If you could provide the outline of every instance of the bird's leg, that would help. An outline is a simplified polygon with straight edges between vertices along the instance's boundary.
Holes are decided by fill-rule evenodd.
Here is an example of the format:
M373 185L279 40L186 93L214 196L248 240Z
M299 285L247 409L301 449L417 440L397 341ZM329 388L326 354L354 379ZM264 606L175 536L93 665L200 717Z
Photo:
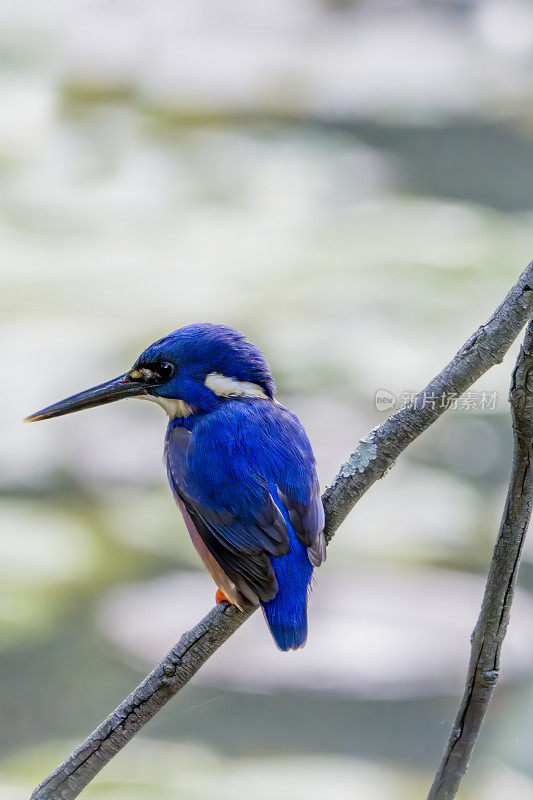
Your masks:
M222 590L218 589L217 590L215 596L215 600L216 604L223 603L221 602L226 602L231 603L231 602L226 596Z

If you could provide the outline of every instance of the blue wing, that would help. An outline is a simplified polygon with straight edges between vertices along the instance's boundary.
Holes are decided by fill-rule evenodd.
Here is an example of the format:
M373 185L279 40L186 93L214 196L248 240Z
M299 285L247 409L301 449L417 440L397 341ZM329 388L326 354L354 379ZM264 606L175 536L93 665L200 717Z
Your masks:
M247 464L219 452L217 459L215 446L210 454L203 451L205 436L198 432L191 434L183 428L173 428L167 438L167 471L175 496L182 504L192 523L189 530L194 543L197 535L220 568L221 573L214 572L201 550L197 547L214 579L227 595L241 607L249 603L264 602L276 596L278 585L269 555L284 555L289 548L285 521L260 477L247 468ZM224 583L224 575L230 580L230 593ZM243 503L239 493L242 489L248 501ZM233 595L231 584L236 588Z
M322 532L324 519L311 448L299 421L282 407L269 401L236 401L224 403L219 411L203 417L194 424L192 432L169 424L166 443L167 471L176 499L183 505L192 523L189 529L193 538L197 532L208 552L237 589L240 601L265 603L275 597L279 588L272 562L289 552L290 525L305 546L312 565L319 565L325 556L325 544Z

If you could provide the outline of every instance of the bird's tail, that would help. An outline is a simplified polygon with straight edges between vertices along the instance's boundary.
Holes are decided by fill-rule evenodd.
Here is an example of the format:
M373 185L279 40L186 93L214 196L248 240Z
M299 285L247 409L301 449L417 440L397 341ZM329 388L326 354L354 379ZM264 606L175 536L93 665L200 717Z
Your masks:
M290 549L285 556L272 556L271 560L278 584L278 591L275 597L263 605L263 609L266 620L275 642L282 651L301 648L305 643L307 636L307 601L308 591L313 569L307 553L307 548L298 538L289 522L288 530Z

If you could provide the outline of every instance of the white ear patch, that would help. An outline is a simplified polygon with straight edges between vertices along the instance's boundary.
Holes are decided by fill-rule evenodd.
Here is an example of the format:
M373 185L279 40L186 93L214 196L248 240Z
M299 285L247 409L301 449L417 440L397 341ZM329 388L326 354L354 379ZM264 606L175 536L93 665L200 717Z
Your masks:
M193 409L185 402L179 399L162 397L154 395L147 394L145 395L139 395L140 398L155 402L161 406L168 415L170 419L185 417L189 416L193 413Z
M242 381L215 372L211 372L206 377L205 382L205 386L215 393L217 396L230 397L242 397L260 399L268 399L261 386L252 382Z

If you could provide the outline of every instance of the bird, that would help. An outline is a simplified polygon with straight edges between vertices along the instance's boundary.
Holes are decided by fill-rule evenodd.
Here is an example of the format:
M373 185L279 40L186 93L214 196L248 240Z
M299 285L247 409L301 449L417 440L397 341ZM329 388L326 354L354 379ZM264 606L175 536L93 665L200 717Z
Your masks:
M276 645L283 651L300 649L307 640L307 607L314 570L326 559L325 519L313 451L305 430L296 416L275 399L276 389L265 355L240 332L229 326L211 323L197 323L180 328L147 347L124 375L69 397L32 414L23 421L40 421L136 396L159 404L169 416L164 443L164 461L170 486L194 546L218 588L215 597L217 603L228 602L242 610L260 605Z

